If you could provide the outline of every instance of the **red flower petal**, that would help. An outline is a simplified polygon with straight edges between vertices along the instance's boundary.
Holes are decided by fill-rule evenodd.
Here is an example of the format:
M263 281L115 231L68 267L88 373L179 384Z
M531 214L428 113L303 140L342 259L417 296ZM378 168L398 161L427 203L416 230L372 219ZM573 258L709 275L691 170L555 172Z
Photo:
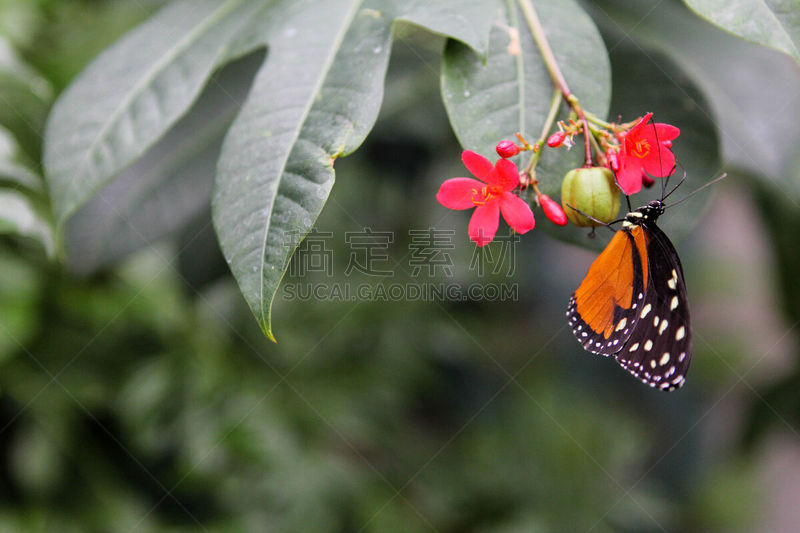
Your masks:
M615 172L616 181L622 191L627 195L631 195L640 191L642 186L642 168L638 165L631 165L625 164L627 160L620 160L620 169Z
M678 137L680 133L680 129L674 126L668 124L662 123L655 123L655 136L660 142L669 141L673 140Z
M487 183L494 185L498 185L502 187L504 191L511 191L519 185L519 172L516 165L512 161L505 159L497 160L493 171L487 179Z
M665 177L671 175L675 167L675 158L672 152L667 148L662 145L658 151L653 151L647 158L642 161L642 168L649 174L654 177Z
M636 132L638 133L650 120L654 114L651 112L649 112L640 119L628 133L629 134Z
M497 231L499 224L499 202L496 200L487 202L487 203L476 208L470 220L468 230L469 237L479 246L483 246L489 243L494 237Z
M499 198L500 207L503 217L510 227L519 234L523 234L535 227L535 222L533 213L529 205L519 197L512 193L506 192Z
M436 196L437 201L442 205L448 208L459 210L475 207L473 200L473 196L485 186L483 182L470 178L459 177L446 180L441 186Z
M473 175L485 182L493 169L491 162L483 156L472 151L467 150L462 152L462 161L466 167Z

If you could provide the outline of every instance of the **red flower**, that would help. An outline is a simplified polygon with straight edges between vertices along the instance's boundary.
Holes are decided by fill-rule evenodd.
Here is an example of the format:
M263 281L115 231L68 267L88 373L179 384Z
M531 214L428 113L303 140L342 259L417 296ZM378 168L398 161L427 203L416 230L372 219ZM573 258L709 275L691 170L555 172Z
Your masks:
M617 183L625 194L630 195L640 191L642 187L643 177L646 173L654 177L666 177L673 173L675 165L675 158L671 150L672 142L680 133L679 128L663 123L656 123L648 124L653 114L648 112L633 128L620 136L621 146L617 163L619 167L615 172Z
M469 237L479 246L483 246L492 241L498 229L500 212L509 225L518 233L523 234L534 228L535 222L531 207L516 195L510 192L519 185L519 173L515 164L508 159L499 159L493 167L488 159L472 151L464 151L461 159L469 171L481 181L464 177L457 177L446 180L441 186L436 198L446 208L461 210L476 207L468 227Z

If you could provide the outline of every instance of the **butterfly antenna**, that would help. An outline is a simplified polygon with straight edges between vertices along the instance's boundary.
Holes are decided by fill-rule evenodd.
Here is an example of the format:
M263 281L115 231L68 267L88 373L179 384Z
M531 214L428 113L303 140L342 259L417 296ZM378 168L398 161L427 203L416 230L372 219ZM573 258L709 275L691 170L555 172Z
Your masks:
M656 128L655 123L651 116L650 124L653 130L656 141L656 148L658 152L660 174L663 175L663 162L661 152L661 145L660 140L658 134L658 129ZM662 187L661 196L663 200L667 185L671 174L666 176L666 179L662 180Z
M671 177L674 173L676 166L674 166L662 182L661 200L662 202L677 189L684 180L686 176L685 170L684 175L680 182L668 193L666 192L668 188L669 182ZM656 140L656 145L658 149L659 164L660 174L663 175L663 162L661 148L661 144L658 133L658 130L655 126L655 122L653 122L651 117L651 122Z
M687 172L684 167L681 165L680 166L683 171L683 175L679 182L665 195L662 196L661 200L662 202L677 190L685 180L687 176Z
M698 188L683 198L665 207L665 209L673 207L683 202L696 194L727 177L727 173L725 173L720 176Z
M596 223L597 225L601 225L606 227L613 232L617 232L610 225L621 222L625 219L624 218L615 220L609 223L606 223L574 207L569 204L566 204L567 207L573 210ZM594 232L594 226L592 230Z

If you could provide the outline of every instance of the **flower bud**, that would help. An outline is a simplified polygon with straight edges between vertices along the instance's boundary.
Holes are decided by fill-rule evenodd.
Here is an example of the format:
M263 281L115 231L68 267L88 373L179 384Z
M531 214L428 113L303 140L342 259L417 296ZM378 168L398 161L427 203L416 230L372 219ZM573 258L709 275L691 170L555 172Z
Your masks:
M642 183L645 188L649 188L653 186L655 182L655 180L643 172L642 175Z
M563 181L561 195L563 208L570 222L581 227L596 226L601 225L583 215L588 215L603 223L608 223L616 219L620 205L620 191L615 182L613 173L610 169L602 167L592 167L590 168L579 168L568 172Z
M516 155L520 152L520 148L516 144L511 141L507 140L503 140L496 145L496 151L500 157L504 158L508 158L512 157Z
M540 204L546 217L551 221L557 225L562 226L566 225L568 222L567 216L560 205L545 194L541 194L538 198Z
M562 145L566 137L566 133L563 131L557 131L550 136L547 141L547 146L554 148Z

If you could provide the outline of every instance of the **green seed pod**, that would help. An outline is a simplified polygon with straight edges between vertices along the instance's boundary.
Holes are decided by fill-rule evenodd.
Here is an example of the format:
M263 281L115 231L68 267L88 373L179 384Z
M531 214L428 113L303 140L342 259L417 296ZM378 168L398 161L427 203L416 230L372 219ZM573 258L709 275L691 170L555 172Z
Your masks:
M616 184L611 170L603 167L592 167L575 169L567 173L562 183L561 198L563 208L570 222L581 227L598 226L599 224L591 220L576 210L605 223L615 220L619 211L620 203L620 190Z

